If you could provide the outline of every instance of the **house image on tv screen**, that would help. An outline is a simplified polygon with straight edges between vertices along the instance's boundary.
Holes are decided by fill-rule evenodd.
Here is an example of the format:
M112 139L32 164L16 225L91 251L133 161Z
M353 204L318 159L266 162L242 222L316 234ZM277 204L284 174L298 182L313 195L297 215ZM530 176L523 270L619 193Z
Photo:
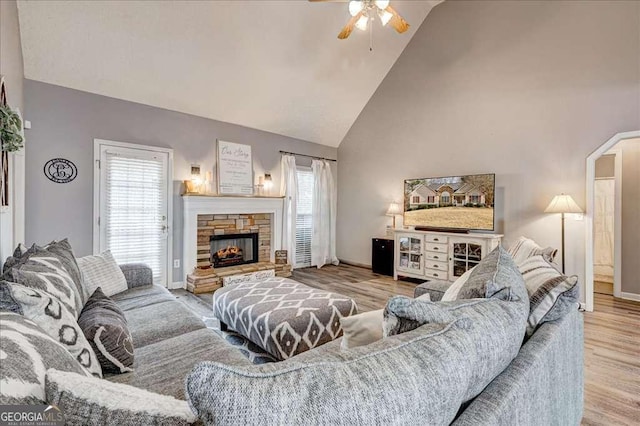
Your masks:
M422 205L443 207L452 206L486 205L486 194L480 187L467 183L436 183L431 185L421 184L412 191L409 196L409 200L410 208L417 208Z

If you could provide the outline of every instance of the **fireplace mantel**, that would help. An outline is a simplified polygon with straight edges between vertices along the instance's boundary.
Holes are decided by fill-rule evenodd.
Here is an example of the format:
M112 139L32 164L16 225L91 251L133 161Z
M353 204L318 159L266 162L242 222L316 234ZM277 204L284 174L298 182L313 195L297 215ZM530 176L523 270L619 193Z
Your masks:
M185 276L191 273L197 264L197 251L198 215L261 214L270 214L272 219L271 226L271 247L270 260L274 261L274 251L281 248L282 237L283 197L263 197L192 195L183 195L183 269Z

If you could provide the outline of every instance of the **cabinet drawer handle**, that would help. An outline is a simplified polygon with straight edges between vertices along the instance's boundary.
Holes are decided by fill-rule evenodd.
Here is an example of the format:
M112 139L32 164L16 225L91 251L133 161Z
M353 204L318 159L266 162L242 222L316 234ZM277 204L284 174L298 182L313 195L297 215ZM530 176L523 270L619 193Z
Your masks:
M439 266L435 264L432 266L435 268L439 268Z
M439 248L437 247L432 248L435 250L439 250Z
M434 242L435 240L436 242L440 240L438 238L434 238Z
M434 277L438 277L439 275L436 273L433 274Z

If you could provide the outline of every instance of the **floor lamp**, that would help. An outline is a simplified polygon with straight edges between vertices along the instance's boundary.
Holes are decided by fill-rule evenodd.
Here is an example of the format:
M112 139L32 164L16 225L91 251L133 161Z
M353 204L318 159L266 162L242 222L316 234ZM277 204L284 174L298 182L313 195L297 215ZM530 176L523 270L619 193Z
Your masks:
M545 213L560 213L562 218L562 227L561 225L562 233L561 247L562 253L562 273L565 274L565 213L583 213L582 209L577 204L570 195L561 194L555 196L545 210Z

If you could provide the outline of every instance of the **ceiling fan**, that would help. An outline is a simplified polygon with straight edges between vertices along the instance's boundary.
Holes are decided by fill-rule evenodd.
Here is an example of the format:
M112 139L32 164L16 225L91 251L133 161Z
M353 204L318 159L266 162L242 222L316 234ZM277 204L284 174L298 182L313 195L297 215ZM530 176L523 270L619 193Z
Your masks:
M390 0L353 0L349 2L348 9L352 17L339 34L338 39L345 39L349 37L355 27L365 32L372 21L374 21L377 16L383 26L389 25L395 29L398 33L403 33L407 31L410 26L404 18L395 11L389 4ZM334 1L336 0L308 0L311 2L321 2Z

